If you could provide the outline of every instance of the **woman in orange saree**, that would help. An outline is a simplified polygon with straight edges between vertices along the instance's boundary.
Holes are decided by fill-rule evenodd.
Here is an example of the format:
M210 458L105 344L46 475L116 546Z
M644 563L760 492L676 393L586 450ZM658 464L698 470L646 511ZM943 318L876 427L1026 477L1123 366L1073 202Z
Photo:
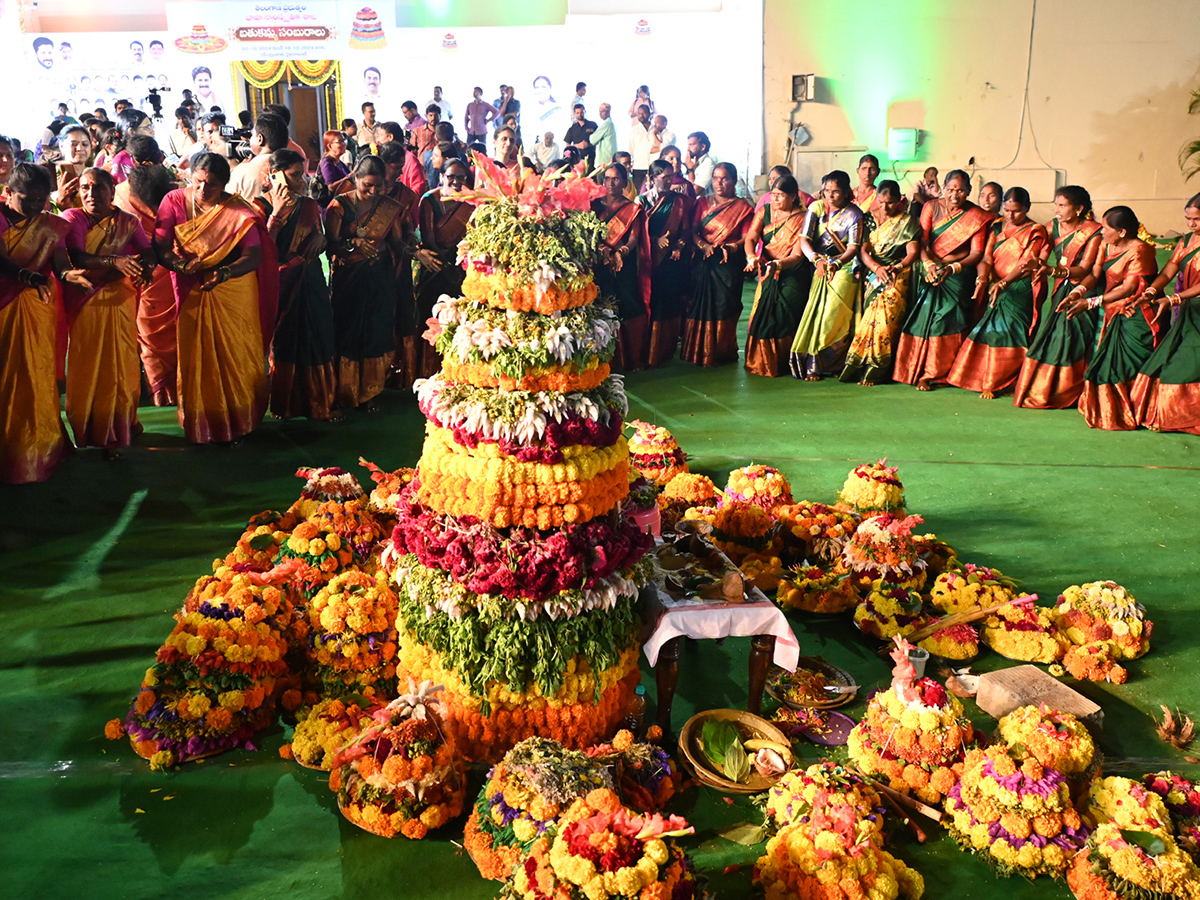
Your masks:
M1032 330L1036 306L1045 286L1040 273L1050 248L1045 227L1026 218L1031 202L1027 190L1013 186L1004 195L1002 222L993 227L988 240L975 291L975 298L988 297L986 311L964 340L947 379L951 385L980 393L982 399L991 399L1014 383L1021 369Z
M646 367L649 357L651 269L647 220L644 208L624 195L629 183L628 171L618 163L611 163L604 172L605 195L592 202L592 210L608 230L599 248L600 261L595 270L595 280L601 294L616 298L621 326L612 366L627 371L640 371Z
M788 374L788 356L792 340L808 299L813 269L801 248L805 209L796 180L788 173L777 179L770 193L770 204L757 211L745 239L746 271L757 274L757 287L747 329L744 368L752 374L768 377L779 377ZM761 254L755 251L761 241Z
M649 191L639 196L637 202L646 212L652 264L650 303L650 326L648 364L657 367L673 358L678 348L687 293L687 273L684 258L689 230L687 217L689 201L686 195L673 191L670 186L675 171L670 163L662 159L651 161L647 175Z
M168 193L160 207L153 241L162 264L173 272L177 304L179 365L178 390L178 418L187 440L196 443L220 442L235 445L261 422L269 400L266 358L274 330L278 293L278 270L274 245L254 207L240 197L224 192L229 178L229 163L217 153L199 153L190 165L191 186Z
M134 436L142 431L137 415L140 386L136 317L139 291L145 275L156 262L148 239L137 217L117 209L112 204L116 186L110 174L102 169L87 168L79 178L79 195L83 208L66 210L62 216L74 227L67 241L75 263L86 269L95 290L87 292L70 286L63 290L69 328L66 380L66 414L77 447L94 446L103 448L107 458L119 457L119 448L129 447Z
M1032 409L1068 408L1076 403L1083 389L1084 374L1094 346L1097 326L1095 312L1089 312L1071 319L1056 310L1065 297L1094 268L1101 244L1101 225L1091 219L1091 201L1088 192L1080 186L1068 185L1057 190L1055 197L1056 216L1049 233L1055 263L1043 271L1053 277L1053 286L1041 308L1036 331L1031 340L1014 389L1014 406Z
M1154 353L1141 369L1133 384L1132 399L1139 424L1156 431L1170 431L1200 434L1200 290L1200 193L1188 200L1184 212L1188 233L1178 239L1169 261L1155 281L1142 294L1142 302L1155 302L1164 310L1169 307L1180 313ZM1177 279L1174 295L1162 293L1172 279Z
M1153 246L1138 238L1139 223L1132 209L1118 205L1105 212L1102 225L1103 245L1094 268L1058 307L1072 319L1096 308L1104 310L1100 338L1085 375L1085 382L1079 401L1079 410L1090 427L1108 430L1134 430L1139 424L1131 395L1132 383L1153 353L1159 331L1159 305L1143 301L1143 292L1158 272ZM1094 287L1103 292L1098 296L1087 298Z
M315 199L305 196L304 157L296 151L286 148L272 152L270 189L253 202L267 223L267 231L275 243L279 268L279 308L271 351L271 414L280 419L303 417L319 420L337 420L341 415L332 409L336 385L336 371L334 367L334 325L329 292L320 258L325 242L320 206Z
M4 251L0 259L0 394L5 399L0 412L0 483L17 484L47 480L70 449L60 412L57 382L56 342L58 322L54 276L87 289L92 287L81 270L71 270L65 239L71 225L62 218L43 212L54 184L48 170L28 163L17 164L8 179L0 221Z
M415 278L415 309L412 313L413 319L402 339L405 354L404 379L410 386L417 378L425 378L437 372L442 361L435 347L423 337L427 320L433 317L433 307L443 293L452 297L461 296L465 272L458 260L458 245L465 236L467 225L476 207L462 200L451 199L450 195L463 189L469 174L468 166L460 159L451 159L444 164L439 187L427 192L421 197L418 208L419 240L415 255L418 266Z
M745 277L744 237L753 217L753 206L736 196L737 170L731 163L719 163L713 168L712 194L698 200L695 207L694 242L695 250L692 266L692 298L685 318L682 359L695 365L717 366L737 361L738 356L737 326L743 309L741 296Z
M376 398L382 391L395 353L396 261L403 238L402 205L385 194L386 166L377 156L361 156L353 172L354 192L336 197L327 208L326 230L331 268L331 291L335 333L337 382L336 403L343 408L362 406L367 413L377 410Z
M171 272L156 264L149 281L140 291L137 312L137 333L140 356L152 404L158 407L176 405L178 380L176 302ZM179 186L170 170L163 166L161 154L153 138L138 135L130 140L130 153L135 164L127 179L116 186L114 205L124 211L137 216L147 237L154 234L158 209L165 195Z
M926 202L921 209L922 245L922 265L915 270L916 290L897 344L894 379L928 392L936 382L945 381L971 322L977 263L982 259L991 215L969 202L970 178L963 170L952 170L945 178L942 199Z

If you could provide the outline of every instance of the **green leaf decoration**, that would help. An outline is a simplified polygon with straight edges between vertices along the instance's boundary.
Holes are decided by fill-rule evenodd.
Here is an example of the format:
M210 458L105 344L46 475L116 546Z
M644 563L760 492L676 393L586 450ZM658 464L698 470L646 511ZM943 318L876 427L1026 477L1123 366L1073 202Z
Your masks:
M766 830L762 825L758 825L748 822L741 822L718 830L717 835L730 841L746 846L752 846L763 841L766 836Z
M727 752L730 747L736 745L740 751L740 741L736 729L728 722L711 719L704 723L701 732L701 739L705 755L713 766L724 771Z
M1120 829L1120 834L1126 842L1141 849L1151 856L1156 856L1166 851L1166 846L1160 837L1150 832Z
M250 538L248 542L250 547L255 550L263 550L271 547L274 543L274 536L270 533L258 534Z
M733 743L729 745L725 755L724 770L726 777L735 782L742 783L746 781L750 773L750 766L748 757L739 740L735 739Z

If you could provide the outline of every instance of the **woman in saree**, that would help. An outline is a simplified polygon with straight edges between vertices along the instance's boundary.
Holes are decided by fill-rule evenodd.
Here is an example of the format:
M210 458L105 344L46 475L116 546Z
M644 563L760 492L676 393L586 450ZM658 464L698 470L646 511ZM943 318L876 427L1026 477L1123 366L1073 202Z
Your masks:
M121 448L128 447L141 429L136 413L141 389L136 322L139 290L157 261L138 217L113 207L116 183L107 171L89 167L80 176L79 193L83 208L66 210L62 216L74 227L68 241L74 263L86 269L94 290L86 291L69 286L64 292L69 334L66 379L66 415L77 447L102 447L106 458L119 458Z
M1155 431L1170 431L1200 434L1200 289L1200 193L1187 200L1184 213L1188 233L1178 239L1170 259L1161 273L1139 298L1145 303L1156 303L1164 311L1169 307L1179 314L1156 350L1142 367L1133 384L1131 394L1138 423ZM1169 295L1163 291L1175 279L1175 292Z
M744 367L752 374L768 377L787 375L789 348L807 302L812 278L812 266L802 252L800 240L806 211L795 178L789 174L778 177L770 192L770 204L756 213L745 239L746 271L758 274L756 291L748 325Z
M746 265L744 239L753 217L753 205L736 196L737 170L731 163L719 163L713 168L712 193L697 200L694 216L694 247L691 284L692 296L684 325L682 359L695 365L717 366L735 362L738 356L737 326L743 310L742 297Z
M616 350L612 362L613 367L629 371L640 371L646 367L649 355L651 278L649 244L646 213L642 206L626 197L629 180L628 170L620 163L611 163L604 171L603 181L605 192L603 196L592 201L592 210L608 230L599 246L599 264L595 270L595 280L601 294L616 298L621 323Z
M977 205L990 216L993 223L1002 217L1002 206L1004 190L997 182L987 182L980 188Z
M269 190L253 202L266 223L266 229L275 244L279 276L279 305L271 352L270 413L282 420L298 417L328 421L342 418L332 407L336 385L334 325L328 287L319 255L326 245L319 202L305 195L305 159L299 152L284 148L271 153Z
M176 302L171 273L156 262L140 292L137 310L137 338L142 367L145 373L151 401L156 407L176 405L178 376L177 355ZM137 135L129 141L129 151L134 163L127 180L116 186L114 205L119 209L137 216L147 237L154 234L158 208L167 194L178 187L173 174L162 163L162 156L154 139L147 136Z
M82 270L71 269L65 240L71 226L65 220L43 211L54 186L52 175L42 167L20 162L12 170L0 210L0 237L5 247L0 259L0 395L5 399L0 414L0 483L17 484L47 480L70 449L60 413L57 374L56 346L58 315L53 278L90 290L92 286Z
M945 381L971 323L976 282L976 266L983 257L991 215L969 202L970 179L966 172L956 169L948 173L944 181L942 199L926 202L921 209L922 248L923 265L914 272L915 289L910 310L906 316L897 345L894 377L896 381L916 386L919 391L930 391L935 383Z
M874 227L876 223L883 218L876 182L881 171L878 159L873 153L861 156L856 172L859 184L853 190L852 201L867 217L865 223L868 234Z
M380 146L378 155L385 168L384 193L401 205L400 219L403 241L398 250L396 280L395 351L388 381L388 386L410 389L414 380L421 376L422 367L437 366L437 353L430 353L431 359L425 359L425 348L432 349L421 337L426 327L426 320L432 313L431 309L425 312L424 318L418 318L413 275L413 262L416 252L416 231L419 224L420 197L402 180L407 154L401 142L392 141Z
M1101 226L1091 219L1091 199L1083 187L1068 185L1058 189L1055 196L1055 218L1049 233L1053 264L1043 268L1041 275L1051 277L1053 286L1040 309L1036 330L1031 340L1014 389L1014 406L1033 409L1051 409L1068 408L1077 402L1083 389L1084 375L1095 342L1096 314L1090 311L1070 320L1056 309L1065 298L1095 266L1101 243Z
M907 212L908 202L895 180L885 180L877 187L881 221L864 241L861 258L867 273L863 282L864 310L847 353L846 364L839 378L842 382L856 382L867 387L891 379L895 339L906 309L912 269L920 250L920 227L916 218Z
M470 172L466 163L459 159L450 159L444 166L439 187L421 196L418 209L419 237L415 258L418 264L415 279L415 308L410 332L401 336L405 351L404 380L409 383L436 373L442 362L435 348L421 336L427 320L433 316L433 307L441 295L461 296L465 271L457 260L457 247L465 236L467 225L474 211L473 204L453 198L467 183Z
M1134 430L1139 423L1131 395L1132 383L1153 353L1159 328L1160 306L1143 300L1144 289L1155 279L1158 270L1153 246L1138 238L1139 223L1132 209L1118 205L1105 212L1102 222L1102 245L1095 266L1057 307L1072 320L1098 307L1102 312L1100 336L1091 361L1086 370L1078 408L1090 427L1108 430ZM1100 291L1099 296L1087 297L1094 289Z
M690 231L688 214L690 203L686 195L673 191L670 186L675 171L669 162L660 159L650 162L647 178L650 190L639 196L637 202L646 213L651 260L650 325L648 364L657 367L673 358L678 348L687 296L687 272L684 256Z
M234 447L260 423L268 405L269 393L266 358L275 325L279 275L273 245L254 207L246 199L225 192L230 173L225 157L206 151L195 156L190 167L190 186L169 192L160 206L153 241L162 265L173 273L177 306L178 363L178 418L186 439L194 443L224 442Z
M1036 306L1046 286L1040 274L1050 250L1049 240L1044 226L1027 219L1031 202L1028 192L1023 187L1012 187L1005 193L1003 204L1003 220L994 227L989 237L976 285L975 299L987 298L986 311L964 339L947 379L950 385L979 392L982 398L990 400L1013 384L1021 370L1033 325Z
M354 192L336 197L328 206L326 220L327 249L331 266L331 289L335 339L336 402L342 409L358 406L371 413L378 409L377 397L382 391L395 354L396 262L403 239L401 204L385 195L386 167L377 156L362 156L354 168Z
M821 196L807 211L801 238L801 247L805 257L814 264L814 274L808 301L798 326L790 349L789 364L792 377L819 382L826 375L838 375L844 367L849 344L861 313L861 293L855 263L866 232L865 214L851 202L850 176L844 171L836 170L823 176Z

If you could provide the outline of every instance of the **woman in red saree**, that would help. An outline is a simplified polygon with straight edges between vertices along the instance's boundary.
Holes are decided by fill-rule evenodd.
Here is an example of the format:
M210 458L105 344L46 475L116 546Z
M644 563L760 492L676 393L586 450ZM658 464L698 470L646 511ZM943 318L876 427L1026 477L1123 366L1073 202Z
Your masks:
M395 354L396 262L403 239L401 203L385 195L386 166L377 156L362 156L353 172L354 192L336 197L327 208L326 230L331 268L331 291L335 333L336 403L343 408L362 406L367 413L377 410L376 398L382 391Z
M5 251L0 260L0 394L5 399L0 412L0 483L16 484L47 480L70 449L59 408L56 343L58 324L56 285L51 275L90 290L91 285L82 271L71 269L65 239L71 225L64 220L43 211L54 185L50 172L40 166L17 163L8 179L0 223Z
M975 298L988 297L986 311L964 340L946 381L953 386L979 392L983 399L991 399L1014 383L1021 369L1032 330L1036 306L1046 287L1040 273L1050 248L1045 227L1026 218L1031 202L1027 190L1013 186L1004 196L1002 221L991 229L976 285Z
M651 161L647 176L650 190L636 200L646 213L652 265L650 304L650 326L648 364L657 367L673 358L678 348L687 293L685 253L689 234L688 219L689 201L686 195L673 191L670 186L674 171L670 163L662 159Z
M692 297L685 321L682 359L695 365L717 366L737 361L738 356L737 328L743 308L741 297L744 282L746 261L743 242L753 216L753 206L736 196L737 170L731 163L718 163L713 170L711 195L701 198L696 205L693 243L696 249L692 265Z
M801 246L806 208L796 181L789 173L778 177L769 193L770 203L757 211L745 238L746 271L758 275L754 301L747 329L744 368L752 374L767 377L778 377L788 374L789 350L809 296L813 267L804 255Z
M1014 389L1014 406L1033 409L1068 408L1076 403L1083 389L1084 374L1094 346L1097 327L1095 312L1089 312L1071 319L1056 310L1065 298L1095 266L1101 243L1101 225L1091 219L1091 200L1087 191L1080 186L1069 185L1059 188L1055 196L1056 216L1049 233L1055 264L1044 269L1053 279L1051 290L1042 305L1036 330L1031 340Z
M153 241L162 264L173 272L178 316L178 418L187 440L196 443L220 442L235 445L259 424L267 408L269 396L266 357L273 334L278 299L278 271L274 245L254 207L244 199L224 191L229 178L229 163L217 153L199 153L190 165L191 186L168 193L160 207Z
M152 403L157 407L176 405L178 376L177 351L176 303L171 273L156 263L148 283L142 285L137 306L137 333L140 356ZM138 135L130 140L130 154L135 164L126 180L116 186L114 205L124 211L137 216L148 239L154 234L158 208L167 194L179 186L170 170L162 165L162 156L153 138Z
M300 417L326 421L340 419L340 414L332 409L336 385L334 326L329 292L320 258L325 242L320 205L315 199L305 196L305 159L299 152L284 148L272 153L270 189L254 202L276 247L279 270L279 307L271 351L271 414L280 419Z
M976 275L975 268L983 256L991 216L969 201L970 178L963 170L953 170L945 177L942 199L926 202L921 209L922 245L922 264L914 271L915 293L897 345L893 380L915 386L920 391L930 391L935 382L945 382L971 323Z
M1170 431L1200 434L1200 290L1200 193L1188 200L1184 212L1188 233L1178 239L1169 261L1155 281L1142 294L1141 301L1177 310L1179 314L1158 347L1136 377L1131 394L1139 424L1156 431ZM1174 295L1162 293L1172 279L1176 279Z
M116 185L108 172L89 167L80 175L79 192L82 208L65 210L63 216L74 228L67 241L75 263L86 269L94 290L86 291L70 286L63 291L69 329L66 381L66 413L77 447L94 446L103 448L107 458L119 457L119 448L128 447L142 428L137 417L140 383L136 317L139 292L146 274L156 262L149 241L137 216L116 209L112 203Z
M643 370L649 362L651 271L647 219L644 208L624 195L630 179L627 170L620 163L612 163L604 171L605 195L592 202L592 210L608 230L599 248L600 261L595 270L595 280L601 294L616 298L621 323L618 341L612 363L613 367L633 372Z
M1059 306L1072 319L1096 307L1103 311L1100 339L1085 374L1085 382L1079 401L1079 410L1090 427L1108 430L1134 430L1139 425L1131 394L1132 383L1153 353L1160 327L1158 305L1143 301L1143 292L1158 272L1153 246L1138 238L1139 223L1132 209L1118 205L1105 212L1102 225L1103 245L1094 268ZM1093 288L1102 291L1099 296L1087 298Z
M442 362L436 348L422 337L426 321L433 316L433 307L443 293L452 297L461 297L465 271L458 261L458 245L465 236L467 225L475 209L472 204L447 196L463 189L470 171L462 160L453 159L445 163L441 178L441 185L423 195L418 208L420 228L419 242L415 257L419 265L416 273L415 290L416 297L412 333L403 337L405 352L405 381L410 384L417 379L428 377L438 371Z

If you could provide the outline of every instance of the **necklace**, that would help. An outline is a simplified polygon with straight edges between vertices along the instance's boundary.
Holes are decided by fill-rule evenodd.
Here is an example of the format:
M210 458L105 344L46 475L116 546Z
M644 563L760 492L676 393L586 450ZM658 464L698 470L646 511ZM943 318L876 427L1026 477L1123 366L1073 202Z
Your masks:
M189 200L191 208L191 212L190 219L197 217L197 212L204 213L210 211L221 202L219 200L210 206L206 207L201 205L197 200L194 188L189 191Z

